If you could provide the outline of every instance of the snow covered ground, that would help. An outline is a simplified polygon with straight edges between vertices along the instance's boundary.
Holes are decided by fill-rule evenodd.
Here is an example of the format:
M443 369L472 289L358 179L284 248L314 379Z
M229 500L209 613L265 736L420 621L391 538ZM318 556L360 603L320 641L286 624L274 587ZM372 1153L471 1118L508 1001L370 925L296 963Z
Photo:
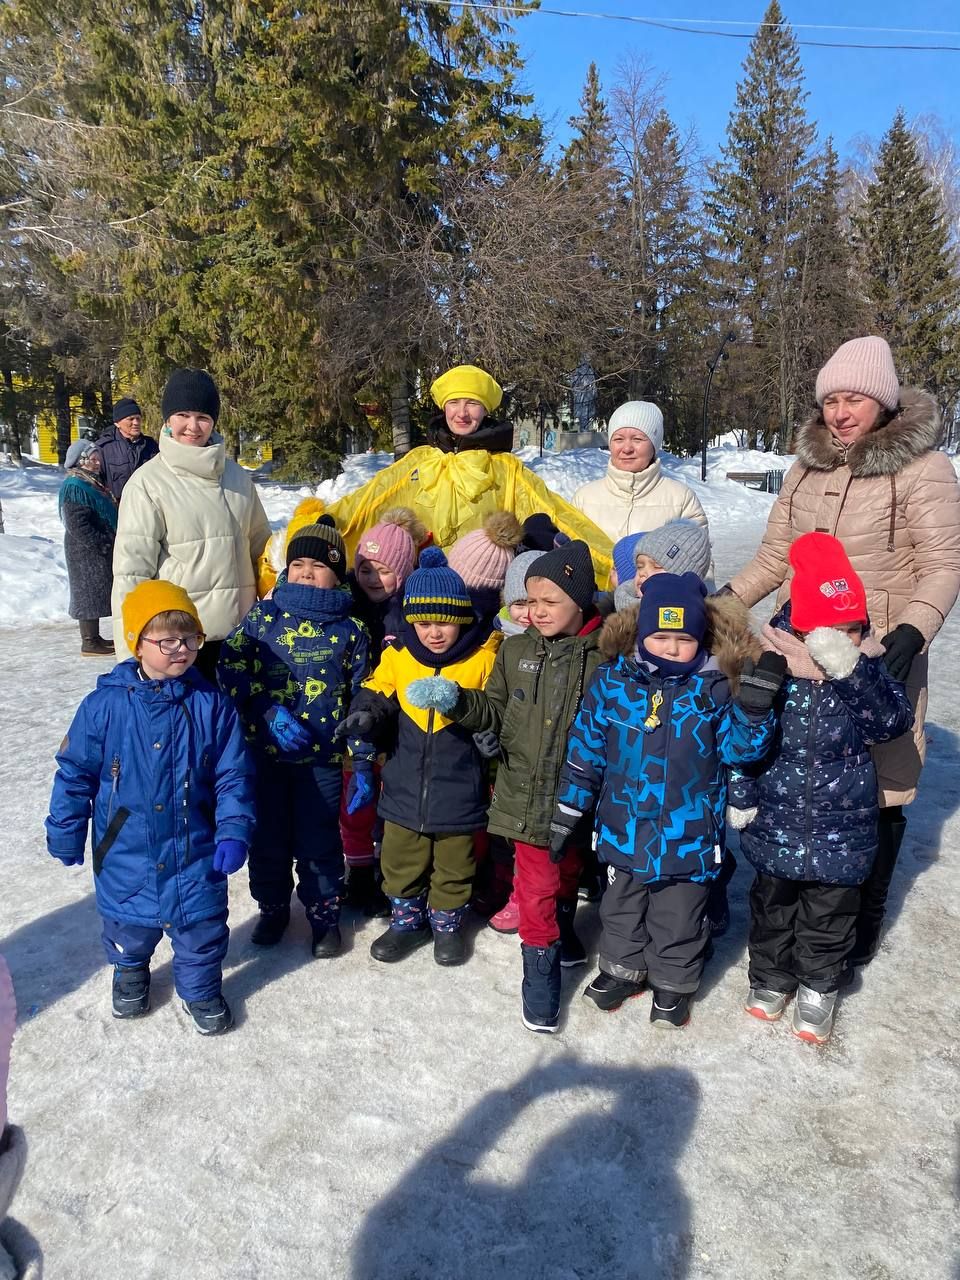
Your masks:
M311 961L302 915L274 953L260 953L249 942L253 913L242 872L231 884L232 936L224 986L239 1026L219 1041L198 1037L173 995L167 944L155 958L153 1012L139 1023L121 1024L110 1017L109 974L102 962L89 866L66 870L44 852L42 825L57 746L76 704L102 667L78 658L74 626L41 624L64 616L54 472L0 473L7 532L0 548L0 826L5 832L0 940L17 988L20 1022L11 1065L10 1116L27 1130L31 1156L14 1211L45 1251L47 1280L314 1280L651 1280L827 1277L839 1280L943 1280L960 1275L957 1205L958 991L960 696L960 612L949 621L933 652L929 761L895 881L892 927L880 956L843 1002L834 1039L819 1051L743 1014L747 872L742 865L732 887L733 923L710 965L688 1029L675 1035L650 1028L647 995L606 1016L579 997L594 969L566 974L563 1034L551 1040L524 1032L518 1018L518 942L477 929L466 967L440 971L426 949L394 969L375 964L366 953L382 922L346 919L347 953L333 962ZM698 491L711 517L720 582L750 556L761 534L770 499L716 479ZM605 454L543 460L546 481L565 492L603 468ZM270 517L279 524L297 501L297 490L263 486ZM580 930L596 946L596 909L580 907ZM711 472L749 468L711 454ZM349 463L365 472L377 459Z

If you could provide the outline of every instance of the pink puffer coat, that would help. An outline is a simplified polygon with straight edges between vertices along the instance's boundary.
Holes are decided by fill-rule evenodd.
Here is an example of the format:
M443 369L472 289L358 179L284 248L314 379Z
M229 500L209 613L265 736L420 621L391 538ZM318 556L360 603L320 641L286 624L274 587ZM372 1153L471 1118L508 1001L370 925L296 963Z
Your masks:
M913 732L874 750L883 806L910 803L914 798L924 757L923 724L927 698L927 648L956 601L960 585L960 488L951 460L937 449L941 439L940 417L934 399L926 392L904 387L898 416L844 450L836 444L819 414L804 423L796 437L796 463L790 468L755 557L729 584L737 595L750 606L778 587L777 607L789 596L789 546L799 535L817 530L839 537L865 586L873 634L879 639L901 623L911 623L925 636L925 651L914 660L906 685L916 712Z

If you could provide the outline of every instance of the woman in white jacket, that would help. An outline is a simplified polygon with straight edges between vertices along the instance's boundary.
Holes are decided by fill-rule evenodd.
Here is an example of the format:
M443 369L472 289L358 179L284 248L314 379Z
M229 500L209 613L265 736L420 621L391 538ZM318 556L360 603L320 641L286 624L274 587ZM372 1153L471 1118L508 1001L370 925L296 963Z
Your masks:
M125 487L120 506L114 555L113 616L118 661L129 654L123 630L120 611L123 599L141 580L164 579L182 586L196 603L207 639L196 666L210 677L214 673L221 640L242 620L256 599L256 563L270 535L269 524L250 476L226 454L223 439L213 432L221 404L215 383L206 371L179 368L170 376L161 401L164 424L159 443L159 455L135 471Z
M675 519L689 519L706 528L707 519L696 496L687 486L664 475L657 455L663 442L663 415L656 405L643 401L630 401L617 408L609 420L608 437L611 456L606 475L601 479L581 486L573 495L572 504L589 518L615 542L628 534L649 532Z

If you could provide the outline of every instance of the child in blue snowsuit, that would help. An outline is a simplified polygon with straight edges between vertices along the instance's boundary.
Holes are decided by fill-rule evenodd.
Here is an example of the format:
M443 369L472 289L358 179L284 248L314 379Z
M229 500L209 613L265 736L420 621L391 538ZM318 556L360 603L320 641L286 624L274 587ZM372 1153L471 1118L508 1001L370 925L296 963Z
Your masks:
M346 549L329 516L298 530L287 547L287 571L279 577L271 598L257 603L222 647L218 673L220 684L236 704L257 761L256 805L257 832L250 856L250 887L261 913L250 940L260 946L277 944L289 923L294 864L299 898L305 907L312 934L312 954L318 958L333 958L341 949L339 922L344 889L344 857L339 825L343 754L333 736L369 668L369 639L365 628L353 615L353 599L346 581ZM354 763L359 779L372 794L373 752Z
M725 765L758 760L768 748L774 730L773 699L786 667L774 654L755 671L745 652L741 656L739 693L731 700L730 681L705 644L708 628L705 585L695 574L658 574L645 584L630 652L597 669L572 727L552 825L551 857L559 857L578 820L595 807L595 851L608 866L608 885L601 901L600 972L584 993L602 1009L613 1010L648 984L653 988L652 1023L679 1028L688 1020L689 999L699 985L709 933L705 916L710 886L720 869L727 788Z
M228 944L226 876L242 866L254 834L252 767L236 712L227 699L192 668L203 639L198 611L185 590L167 581L142 581L121 605L126 642L135 655L98 680L96 690L84 699L60 748L46 832L49 852L68 866L81 864L92 817L93 871L105 953L113 968L113 1014L120 1019L143 1015L149 1010L150 958L165 932L171 938L176 991L201 1034L217 1034L231 1027L232 1015L221 993L222 967Z

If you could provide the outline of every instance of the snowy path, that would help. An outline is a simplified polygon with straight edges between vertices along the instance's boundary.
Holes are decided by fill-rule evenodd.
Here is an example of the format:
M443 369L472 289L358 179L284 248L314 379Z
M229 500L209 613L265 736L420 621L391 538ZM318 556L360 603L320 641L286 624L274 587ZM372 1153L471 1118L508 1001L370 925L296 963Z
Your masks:
M303 917L277 951L264 955L249 944L252 912L242 874L232 883L232 936L225 987L240 1026L220 1041L197 1036L173 996L167 945L157 955L152 1016L130 1026L110 1018L108 973L101 961L89 868L66 870L43 852L42 828L55 750L78 700L99 669L77 658L75 632L62 625L0 634L0 824L6 832L0 938L16 983L21 1019L13 1057L9 1112L29 1135L29 1169L13 1210L45 1250L47 1280L269 1280L290 1277L402 1280L505 1277L514 1280L820 1277L923 1280L958 1275L956 1124L960 1054L956 1032L960 887L957 883L960 617L955 617L935 649L929 765L911 820L895 891L897 916L883 952L842 1008L834 1040L820 1052L743 1014L746 869L734 880L732 929L718 947L688 1029L677 1035L651 1030L646 996L607 1016L578 998L593 969L566 975L564 1034L550 1041L525 1033L518 1020L518 943L483 930L464 969L441 972L425 950L394 970L374 964L365 951L381 922L347 921L348 953L331 963L309 962ZM720 530L718 560L726 571L756 545L756 527ZM580 914L584 936L596 942L595 911Z

